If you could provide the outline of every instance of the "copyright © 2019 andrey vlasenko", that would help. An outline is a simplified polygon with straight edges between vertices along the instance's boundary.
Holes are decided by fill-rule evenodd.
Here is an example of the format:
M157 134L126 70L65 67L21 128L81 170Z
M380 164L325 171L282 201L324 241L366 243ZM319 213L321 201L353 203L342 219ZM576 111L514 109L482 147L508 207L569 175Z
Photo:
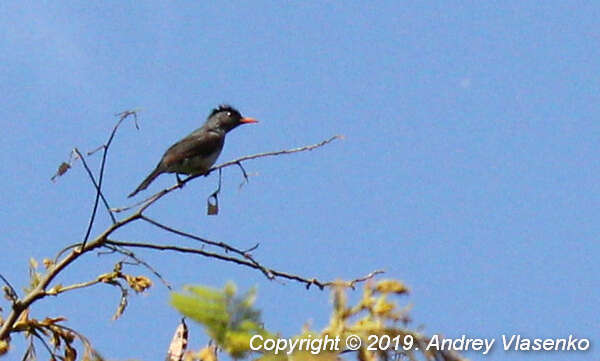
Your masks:
M493 349L496 342L496 338L483 338L469 337L464 334L459 337L451 338L438 335L433 335L426 344L414 342L413 336L407 334L403 339L398 336L392 338L386 335L370 335L363 344L363 339L357 335L349 335L342 343L339 336L333 337L326 335L322 337L314 337L310 335L306 337L290 339L284 338L272 338L255 335L250 339L250 348L254 351L267 351L276 354L285 353L289 355L296 351L307 351L313 354L318 354L322 352L338 352L344 349L358 350L362 347L372 351L397 351L418 350L418 346L424 346L425 350L452 351L462 352L469 351L481 352L482 355L486 355ZM588 338L577 338L572 335L561 338L529 338L516 334L508 335L502 334L498 343L505 352L549 351L580 352L587 351L591 345Z

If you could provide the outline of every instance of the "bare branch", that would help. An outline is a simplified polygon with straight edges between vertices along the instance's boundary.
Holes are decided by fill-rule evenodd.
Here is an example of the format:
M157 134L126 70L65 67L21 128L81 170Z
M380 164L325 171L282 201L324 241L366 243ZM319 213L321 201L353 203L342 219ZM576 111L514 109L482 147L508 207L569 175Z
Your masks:
M146 216L142 215L141 219L159 228L172 233L188 238L195 240L208 245L218 247L223 249L227 252L232 252L240 255L244 257L248 257L248 253L229 245L228 243L213 241L203 238L194 235L186 232L180 231L174 228L167 226L156 221Z
M0 277L2 280L6 285L7 289L5 289L5 294L7 297L11 302L15 302L18 297L18 295L16 291L9 281L1 274L0 273Z
M240 189L244 184L249 182L249 177L245 169L242 165L241 162L238 162L237 164L239 167L241 171L244 178L244 181L239 185Z
M136 212L128 217L111 225L101 234L96 238L85 245L79 248L74 249L59 261L53 264L43 276L32 290L23 298L15 301L11 311L8 316L0 326L0 340L5 340L9 335L15 323L21 314L34 302L47 296L46 289L51 282L56 278L61 271L76 260L82 255L104 245L104 243L108 236L121 227L140 218L140 213Z
M112 320L115 320L119 318L123 313L128 304L128 290L119 282L114 280L110 282L109 283L120 288L121 294L120 300L116 310L112 317Z
M83 245L80 243L75 243L65 247L57 253L57 254L54 259L54 263L57 263L60 257L65 253L70 250L80 246Z
M238 258L207 251L200 249L183 247L168 245L161 245L150 243L144 243L121 241L107 239L105 243L117 246L142 248L166 251L174 251L182 253L186 253L197 254L209 258L213 258L242 265L250 268L257 269L265 273L271 274L273 277L266 277L270 279L277 277L293 280L305 284L307 289L313 284L322 290L326 287L340 284L340 282L332 281L324 282L314 278L307 278L296 275L267 268L259 264L255 261L253 262ZM356 283L365 281L385 271L377 270L363 277L348 282L348 287L353 287Z
M172 290L171 284L163 278L163 276L148 263L139 257L131 251L121 247L110 246L105 244L104 247L109 248L112 252L116 252L125 256L132 259L136 263L134 264L139 264L143 266L147 269L159 279L167 289Z
M13 331L13 327L21 315L37 300L60 293L97 284L97 280L80 283L65 287L48 288L55 278L67 267L84 254L102 247L130 258L138 264L142 264L158 277L170 289L170 285L153 268L125 247L134 247L161 250L166 250L196 254L238 264L261 271L268 279L283 278L296 281L305 284L308 289L312 284L322 289L340 282L322 282L315 278L309 279L293 274L273 270L262 265L253 258L250 252L257 248L258 244L246 250L239 249L222 242L215 242L166 226L143 215L145 210L165 195L199 176L189 176L180 183L163 190L134 206L140 206L133 214L120 220L116 220L112 212L122 211L133 207L124 208L119 210L111 210L102 192L102 184L108 151L118 128L125 119L132 115L136 118L136 111L128 111L119 114L120 118L111 133L106 144L97 149L103 150L102 159L97 183L81 152L74 150L84 164L86 170L96 190L96 199L83 243L69 246L60 251L52 265L47 268L47 272L39 277L33 289L28 292L23 298L14 300L11 311L0 327L0 340L6 340ZM222 249L226 253L231 252L241 257L235 257L203 250L190 248L108 240L112 233L122 227L140 219L169 232L188 238L197 240L205 244ZM340 136L335 136L319 143L302 147L246 156L212 167L208 173L234 165L239 166L246 181L248 175L243 167L242 162L263 157L280 155L313 150L340 138ZM94 239L90 240L91 230L94 224L100 198L108 210L113 223ZM350 287L371 277L380 271L376 271L370 275L348 282ZM117 313L121 312L127 302L125 297L125 303L121 302Z
M385 271L383 270L376 270L363 277L347 282L346 281L343 285L350 288L354 290L357 283L366 281L375 277L376 275L385 273Z
M265 268L256 261L254 259L249 252L245 252L242 250L238 249L223 242L217 242L196 236L192 234L180 231L157 222L147 217L142 215L140 218L160 228L169 232L201 242L205 244L221 248L228 252L235 253L243 257L248 260L255 265L257 269L261 270L267 278L272 279L273 275Z
M110 210L111 208L108 203L108 202L103 194L99 185L96 181L94 176L85 159L80 151L76 148L74 148L73 151L77 156L81 160L84 167L97 192L99 193L105 207L114 224L117 220ZM88 231L86 233L86 237L90 236L89 235L89 231L91 231L91 227L88 227ZM93 217L90 221L93 222Z
M181 182L164 189L145 199L130 206L120 208L112 209L113 212L121 212L129 210L142 204L142 211L161 198L165 195L176 189L181 188L188 182L196 178L207 175L217 170L218 170L235 165L241 166L241 162L254 159L272 156L276 156L286 154L290 154L299 152L310 151L321 147L337 139L343 139L343 136L339 135L335 135L330 138L315 144L295 148L276 151L260 153L241 157L212 167L206 174L202 174L189 176L181 181Z
M310 151L323 146L337 139L342 139L345 137L341 135L335 135L328 139L322 141L316 144L304 146L296 148L270 152L260 153L243 157L214 166L209 170L207 174L209 174L216 170L234 165L237 165L242 162L253 159L271 156L276 156L286 154L290 154L299 152ZM201 175L196 176L189 177L184 180L192 179Z
M92 213L86 234L83 241L82 249L88 241L92 226L93 226L99 200L100 199L105 167L108 151L113 140L117 130L121 123L129 116L133 115L136 122L136 128L137 126L137 115L136 111L125 111L116 115L119 116L119 120L115 125L109 137L107 142L104 144L100 169L99 173L96 197ZM106 206L114 223L116 223L116 220L110 211L110 207Z
M44 347L51 357L51 359L58 359L56 358L61 356L55 353L54 353L43 337L40 336L38 332L34 329L35 330L32 330L31 334L41 342Z

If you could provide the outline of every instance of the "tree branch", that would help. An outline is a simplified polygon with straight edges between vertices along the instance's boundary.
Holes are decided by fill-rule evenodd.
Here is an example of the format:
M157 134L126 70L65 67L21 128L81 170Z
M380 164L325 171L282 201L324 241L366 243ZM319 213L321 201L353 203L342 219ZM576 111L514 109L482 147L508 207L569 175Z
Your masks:
M23 298L13 302L12 309L8 316L1 325L0 332L0 340L4 340L9 336L13 326L21 314L25 310L34 302L47 296L46 290L49 284L59 275L61 271L76 260L82 255L92 250L102 246L104 242L110 234L121 227L140 218L140 214L137 212L130 216L109 226L105 231L92 241L89 242L84 246L74 249L61 260L50 267L45 275L41 277L36 286Z
M217 242L196 236L192 234L177 230L171 227L162 224L147 217L142 215L141 218L146 221L157 227L169 232L204 243L205 244L221 248L227 252L231 252L239 255L243 257L251 262L259 269L264 273L267 278L272 279L273 275L265 268L258 263L252 256L249 252L238 249L226 243L222 242ZM257 248L255 246L253 249Z
M88 226L84 239L82 243L82 249L84 248L87 241L88 241L91 230L93 226L95 217L97 210L98 204L101 194L102 184L104 176L104 172L108 151L113 140L117 130L121 123L129 116L133 115L135 119L137 125L137 115L136 111L125 111L116 115L121 116L113 128L107 142L104 144L103 149L102 159L99 173L96 196L93 209ZM109 212L114 224L116 221L109 208ZM79 155L81 156L78 150Z
M82 161L95 188L96 194L94 205L83 243L67 247L60 251L56 257L55 261L39 279L33 288L23 298L14 300L11 311L0 327L0 340L6 340L12 331L15 324L19 318L35 301L51 295L74 289L90 286L99 282L90 281L53 290L48 288L57 276L67 267L84 254L104 246L111 251L120 253L145 266L170 287L154 269L138 258L130 251L126 247L176 251L183 253L192 253L241 265L261 271L268 279L283 278L296 281L305 284L308 289L313 284L321 289L340 283L332 282L324 282L315 278L309 279L297 275L274 270L266 267L255 260L250 253L258 244L247 250L242 250L222 242L215 242L166 226L143 215L144 211L158 200L175 189L179 188L199 175L189 176L179 184L166 188L134 206L116 210L108 210L113 223L93 240L88 240L95 221L100 198L108 209L108 202L102 193L102 184L108 151L118 128L125 119L132 115L136 118L136 111L128 111L118 114L120 118L113 128L106 144L97 149L103 151L99 175L97 182L80 152L76 149L76 153ZM242 258L224 255L199 249L130 242L121 242L108 239L111 234L120 228L140 219L166 231L220 248L225 252L233 252ZM239 166L246 179L247 175L243 168L242 162L263 157L280 155L312 150L323 146L342 136L335 136L316 144L271 152L262 153L246 156L212 167L207 174L234 165ZM117 221L112 213L129 209L140 206L133 214ZM368 275L349 282L347 287L352 287L356 283L368 279L383 271L375 271Z
M340 139L344 139L344 136L340 135L336 135L327 139L315 144L289 149L277 151L267 152L255 154L254 155L244 156L234 160L222 163L213 167L206 173L209 174L216 170L234 165L239 165L241 162L254 159L272 156L276 156L286 154L290 154L299 152L310 151L321 147L335 140ZM191 176L185 179L185 181L193 179L202 175L194 175L196 176Z
M77 148L74 148L73 151L82 162L83 166L86 171L96 190L99 194L108 213L113 223L117 222L115 217L110 210L110 207L105 197L101 191L100 185L96 181L94 176L85 159L81 153Z
M103 282L99 279L95 279L90 281L73 284L68 286L64 286L57 288L53 288L47 291L45 295L55 296L62 293L77 289L88 287Z
M183 253L197 254L209 258L213 258L228 262L234 263L262 271L265 274L270 274L275 277L266 277L271 280L276 277L292 280L305 284L308 290L312 284L322 290L326 287L340 284L340 282L332 281L325 282L314 278L307 278L293 274L288 273L267 268L255 261L254 262L234 257L224 255L199 249L168 245L161 245L150 243L144 243L121 241L107 239L106 244L124 247L144 248L165 251L173 251ZM368 280L378 274L384 273L384 270L376 270L363 277L342 284L352 288L358 283Z
M164 189L145 199L130 206L110 209L114 212L121 212L126 211L141 205L142 207L142 211L162 197L176 189L182 188L186 183L194 179L202 176L206 176L217 170L236 165L241 167L241 162L266 157L282 155L314 150L330 143L338 139L343 139L344 137L340 135L336 135L315 144L289 149L261 153L245 156L214 166L205 174L192 175L185 178L181 182Z
M4 290L5 294L6 297L13 302L18 298L18 293L17 295L16 291L9 281L1 274L0 273L0 278L6 285L6 289Z
M108 248L110 253L118 253L124 255L124 256L133 260L133 264L140 264L157 277L161 282L167 289L172 290L171 284L153 267L148 263L139 257L133 252L129 250L119 247L112 246L104 244L103 247Z

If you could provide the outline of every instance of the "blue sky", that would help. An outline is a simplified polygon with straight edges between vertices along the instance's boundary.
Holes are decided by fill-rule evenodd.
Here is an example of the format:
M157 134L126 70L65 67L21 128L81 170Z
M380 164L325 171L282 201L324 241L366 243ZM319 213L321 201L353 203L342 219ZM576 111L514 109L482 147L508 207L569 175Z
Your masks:
M153 207L148 215L179 228L244 248L261 242L255 256L267 266L311 277L351 279L380 268L411 286L414 326L449 336L495 337L515 333L528 337L588 337L594 346L586 353L505 353L498 348L489 356L467 353L472 360L587 360L598 357L600 285L599 198L600 82L600 4L593 2L454 2L266 2L21 2L0 3L0 119L4 133L0 154L4 170L0 179L3 233L0 272L16 286L26 285L28 257L45 258L83 237L94 194L80 164L54 185L48 180L75 145L86 152L103 143L114 123L114 112L140 107L140 132L128 123L121 128L109 157L104 191L115 207L130 204L126 197L152 168L169 145L200 125L213 106L226 101L262 122L230 132L221 159L314 143L338 133L347 138L314 152L247 162L246 169L256 175L239 191L239 170L226 169L219 217L205 216L205 201L216 185L216 176L197 180ZM115 323L109 320L119 300L116 290L101 286L37 304L32 316L66 315L71 326L90 336L99 350L112 359L162 359L179 317L167 304L168 292L158 284L147 296L133 297L125 316ZM293 283L269 282L258 272L195 257L138 252L177 287L191 283L219 286L232 279L244 290L257 284L266 327L293 336L309 319L316 330L325 326L330 309L329 294ZM67 271L60 283L90 279L110 269L117 258L89 256ZM120 239L185 244L189 242L141 225L119 232ZM193 327L191 345L198 348L207 342L200 328ZM144 195L172 184L173 177L161 176ZM7 360L19 360L23 350L18 341ZM95 233L109 223L103 214ZM89 162L98 167L98 155Z

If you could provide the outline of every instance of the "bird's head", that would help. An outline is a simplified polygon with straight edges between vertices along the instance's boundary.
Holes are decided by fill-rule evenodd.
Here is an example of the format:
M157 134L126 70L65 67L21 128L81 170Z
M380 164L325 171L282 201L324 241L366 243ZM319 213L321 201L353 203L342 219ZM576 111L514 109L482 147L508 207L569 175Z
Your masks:
M249 123L254 123L258 122L255 118L243 117L240 112L236 109L229 105L219 105L217 108L213 109L209 116L207 120L207 125L213 127L222 129L227 132L238 126L242 124Z

